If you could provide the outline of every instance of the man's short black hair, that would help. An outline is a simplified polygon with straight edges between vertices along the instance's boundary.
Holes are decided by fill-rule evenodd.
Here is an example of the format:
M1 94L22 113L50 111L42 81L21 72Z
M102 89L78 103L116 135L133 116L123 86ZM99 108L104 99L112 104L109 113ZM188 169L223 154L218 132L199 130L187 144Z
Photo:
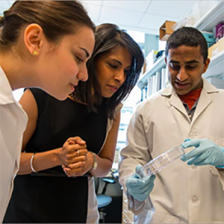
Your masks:
M201 32L195 28L191 27L183 27L173 32L169 38L166 45L165 54L166 58L168 55L169 48L170 49L175 49L183 45L187 46L194 47L200 46L201 55L202 55L204 59L204 63L206 61L208 54L208 48L207 43L205 38Z

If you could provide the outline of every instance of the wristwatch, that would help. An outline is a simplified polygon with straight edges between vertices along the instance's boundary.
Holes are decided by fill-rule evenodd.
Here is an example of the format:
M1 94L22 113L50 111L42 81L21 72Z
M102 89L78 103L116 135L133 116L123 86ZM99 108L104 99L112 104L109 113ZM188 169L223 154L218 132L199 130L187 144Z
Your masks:
M98 164L97 157L95 153L91 152L93 156L94 160L92 167L91 171L92 170L95 170L97 168Z

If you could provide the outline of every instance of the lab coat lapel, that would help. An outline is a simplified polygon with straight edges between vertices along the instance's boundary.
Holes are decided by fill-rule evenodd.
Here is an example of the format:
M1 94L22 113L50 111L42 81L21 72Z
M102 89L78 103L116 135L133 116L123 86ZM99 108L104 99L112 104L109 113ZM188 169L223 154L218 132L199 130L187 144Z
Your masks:
M208 80L203 79L203 88L200 95L195 112L193 117L192 124L196 121L196 120L201 114L212 102L212 98L209 96L212 95L214 93L220 91L217 89L207 81Z
M173 88L170 86L169 86L163 91L162 95L166 96L170 96L169 102L171 106L172 106L180 112L181 112L186 119L190 122L190 120L187 113L185 108L184 108L183 104Z
M204 110L209 106L212 101L209 96L205 90L206 89L202 89L199 100L198 101L194 116L193 115L192 125L195 121Z
M174 90L173 92L170 99L170 104L173 106L183 114L189 121L190 122L188 115L185 108L184 107L184 106L179 97Z

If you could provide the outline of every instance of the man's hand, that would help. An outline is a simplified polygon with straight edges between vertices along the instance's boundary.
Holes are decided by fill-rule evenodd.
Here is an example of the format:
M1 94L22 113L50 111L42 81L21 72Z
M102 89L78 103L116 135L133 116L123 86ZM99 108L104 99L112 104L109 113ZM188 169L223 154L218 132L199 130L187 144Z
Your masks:
M141 168L141 165L137 165L136 168L136 173L129 177L126 182L126 185L128 193L133 196L133 197L139 201L145 201L148 197L152 190L154 186L154 183L155 175L153 175L149 177L140 178L138 174L137 170Z
M219 168L224 168L224 148L221 147L217 145L211 141L207 139L195 139L191 140L188 140L181 144L182 148L186 148L194 146L196 148L181 157L181 158L184 162L188 160L187 164L190 165L200 166L203 165L211 165L215 166Z

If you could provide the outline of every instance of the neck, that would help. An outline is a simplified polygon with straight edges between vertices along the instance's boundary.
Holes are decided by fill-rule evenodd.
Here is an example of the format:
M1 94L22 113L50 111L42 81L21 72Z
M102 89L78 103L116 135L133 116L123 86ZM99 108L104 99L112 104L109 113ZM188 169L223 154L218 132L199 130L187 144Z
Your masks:
M11 54L13 53L3 54L1 52L0 59L0 65L5 73L8 80L13 91L14 90L20 88L34 86L36 86L38 80L34 80L35 76L31 74L33 73L30 64L26 60L21 58L18 54Z

